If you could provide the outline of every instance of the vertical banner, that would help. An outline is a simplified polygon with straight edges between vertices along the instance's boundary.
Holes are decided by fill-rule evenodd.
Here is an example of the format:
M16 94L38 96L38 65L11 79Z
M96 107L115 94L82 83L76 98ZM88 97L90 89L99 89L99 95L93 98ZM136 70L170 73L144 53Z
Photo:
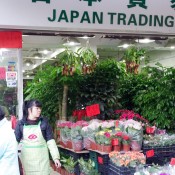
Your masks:
M10 32L6 31L4 32L0 32L0 48L22 48L22 33L20 32Z

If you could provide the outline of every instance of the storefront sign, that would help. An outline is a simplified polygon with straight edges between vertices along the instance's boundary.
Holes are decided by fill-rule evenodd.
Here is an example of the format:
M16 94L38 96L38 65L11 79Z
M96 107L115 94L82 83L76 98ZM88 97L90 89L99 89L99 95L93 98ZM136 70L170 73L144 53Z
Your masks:
M175 1L173 0L104 0L38 0L6 0L2 2L0 8L0 27L5 28L28 29L62 31L60 30L69 31L82 31L105 32L111 32L115 33L119 32L138 33L154 33L175 34Z

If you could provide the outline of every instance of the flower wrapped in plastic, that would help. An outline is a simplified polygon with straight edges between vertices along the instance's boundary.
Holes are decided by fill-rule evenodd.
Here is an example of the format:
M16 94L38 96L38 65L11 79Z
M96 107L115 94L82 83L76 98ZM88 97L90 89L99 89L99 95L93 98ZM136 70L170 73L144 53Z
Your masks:
M124 132L125 132L130 136L132 140L131 142L131 146L132 150L137 151L141 150L143 139L143 130L142 123L134 120L132 119L128 119L130 120L124 120L120 121L120 124L124 126Z

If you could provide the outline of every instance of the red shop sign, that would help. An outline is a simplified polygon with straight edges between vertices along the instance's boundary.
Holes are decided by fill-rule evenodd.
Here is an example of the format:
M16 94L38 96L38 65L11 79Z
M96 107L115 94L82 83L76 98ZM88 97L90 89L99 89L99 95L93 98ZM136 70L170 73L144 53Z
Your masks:
M6 31L4 32L0 32L0 48L22 48L22 33L20 32L10 32Z

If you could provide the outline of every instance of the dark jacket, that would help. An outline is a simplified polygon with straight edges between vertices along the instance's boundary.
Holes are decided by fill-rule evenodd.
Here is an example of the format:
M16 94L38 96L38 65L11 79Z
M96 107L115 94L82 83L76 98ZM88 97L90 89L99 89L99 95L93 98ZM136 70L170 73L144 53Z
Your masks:
M40 127L41 127L42 134L44 138L46 141L46 142L52 139L54 139L52 130L51 126L50 126L47 118L40 116L42 117L40 117L38 122L41 121ZM23 118L22 120L19 120L15 129L15 134L17 142L20 142L23 138L23 128L24 124L27 125L28 125L27 120L26 122Z

